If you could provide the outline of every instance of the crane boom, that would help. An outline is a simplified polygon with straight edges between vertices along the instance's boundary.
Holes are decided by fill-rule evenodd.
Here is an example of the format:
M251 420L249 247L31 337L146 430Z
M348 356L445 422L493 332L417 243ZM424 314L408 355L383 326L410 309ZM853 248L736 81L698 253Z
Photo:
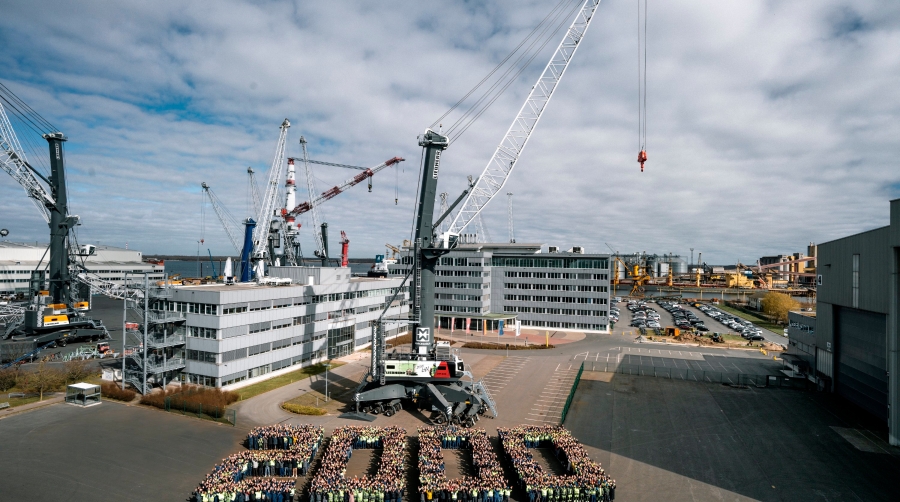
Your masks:
M204 182L200 185L206 193L217 216L224 228L229 238L237 253L241 253L241 247L239 244L238 233L235 229L236 225L236 221L233 217L222 204L220 200L214 193L209 185Z
M313 231L316 243L316 251L317 255L321 255L325 253L323 239L320 233L320 226L321 226L319 214L317 208L318 204L302 203L298 208L305 204L308 206L306 210L312 209ZM302 135L299 140L301 147L306 177L308 194L312 200L313 194L317 192L309 164L308 152L306 147L307 142ZM295 212L297 208L293 208L289 214L294 215L299 215L306 211Z
M327 190L311 201L305 202L298 205L290 211L290 214L299 215L307 212L313 210L315 217L315 208L320 204L338 195L347 189L361 182L382 170L405 160L404 158L398 157L394 157L372 168L368 168L364 171ZM318 222L314 216L314 222Z
M500 193L529 139L587 30L600 0L586 0L541 75L479 179L450 225L449 235L458 234L469 225L496 194Z
M0 104L0 167L10 175L16 182L20 184L41 214L46 223L50 222L50 211L47 206L55 206L55 201L35 176L28 163L24 152L1 103Z
M253 234L254 246L254 253L257 257L265 251L265 240L269 234L280 187L285 158L285 149L288 130L290 126L289 120L285 119L280 127L280 133L273 162L269 172L268 179L257 219L257 225Z

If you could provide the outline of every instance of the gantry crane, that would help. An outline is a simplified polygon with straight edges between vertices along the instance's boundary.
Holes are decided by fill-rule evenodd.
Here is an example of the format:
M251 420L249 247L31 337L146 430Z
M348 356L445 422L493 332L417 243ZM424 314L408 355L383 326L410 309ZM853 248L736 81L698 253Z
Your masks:
M412 264L403 284L411 278L411 307L408 319L390 319L396 323L410 323L414 331L412 353L388 356L384 352L384 328L386 308L379 319L373 345L370 371L357 388L354 397L357 412L393 409L401 399L427 398L437 413L436 421L472 425L487 408L496 416L494 404L483 382L465 382L462 377L471 376L459 355L452 352L447 342L435 343L435 267L440 257L449 252L457 245L460 233L502 188L571 60L593 17L600 0L585 0L575 19L523 105L480 178L466 189L436 221L434 213L441 156L450 144L450 138L429 128L417 140L423 151L422 176L419 187L412 254ZM465 202L446 232L439 236L434 232L464 198Z

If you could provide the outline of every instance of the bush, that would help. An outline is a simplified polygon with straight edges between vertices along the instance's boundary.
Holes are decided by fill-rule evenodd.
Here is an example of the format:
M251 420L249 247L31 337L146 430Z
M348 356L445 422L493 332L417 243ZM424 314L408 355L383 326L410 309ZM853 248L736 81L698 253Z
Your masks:
M16 369L9 368L11 369L0 370L0 392L5 392L12 388L16 385L18 377L18 373Z
M326 414L326 410L319 408L311 406L301 405L293 403L283 403L282 408L285 410L294 413L304 415L313 415L318 416Z
M502 344L481 342L468 342L463 345L463 348L496 350L506 350L506 345ZM552 344L548 346L543 344L518 345L510 344L509 350L529 350L552 349L556 347Z
M184 385L179 389L166 389L148 394L141 397L140 403L166 410L178 410L195 413L203 413L216 418L222 417L227 406L237 401L239 397L237 393L209 387Z
M59 390L65 384L65 376L61 370L49 367L42 360L34 371L22 374L22 379L20 387L27 392L39 394L42 401L44 393Z
M103 382L101 385L101 395L106 398L129 402L135 398L136 392L130 389L123 389L118 385L112 382Z

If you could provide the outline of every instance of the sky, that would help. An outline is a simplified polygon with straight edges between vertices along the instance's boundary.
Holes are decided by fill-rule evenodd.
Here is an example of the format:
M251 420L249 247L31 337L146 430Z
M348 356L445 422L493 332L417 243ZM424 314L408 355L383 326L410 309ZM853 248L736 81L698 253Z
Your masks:
M262 184L273 161L281 121L291 120L286 155L300 157L299 136L307 138L310 159L372 167L396 155L407 160L374 176L371 194L362 183L319 207L323 221L328 221L333 251L341 229L350 237L350 257L371 257L410 236L421 152L415 139L500 62L549 12L557 0L408 2L168 1L4 1L0 7L0 81L67 135L66 154L71 213L80 215L79 242L129 247L150 254L236 254L199 186L206 181L236 218L249 217L247 167L254 167ZM502 193L484 209L484 223L494 241L508 241L507 192L513 192L515 240L567 248L580 245L592 252L702 253L706 263L755 263L760 256L806 251L806 246L889 224L889 200L900 197L900 3L877 1L694 0L689 2L649 2L647 40L647 164L642 174L638 164L638 0L604 0ZM465 177L480 175L560 39L560 33L473 126L443 153L439 189L454 198L466 187ZM47 226L12 177L0 176L0 225L15 242L47 241ZM356 173L342 168L312 166L320 192ZM44 141L15 122L17 134L37 146L28 158L37 166L47 154ZM301 243L306 257L314 250L310 218L301 219ZM298 202L307 198L302 167L298 169Z

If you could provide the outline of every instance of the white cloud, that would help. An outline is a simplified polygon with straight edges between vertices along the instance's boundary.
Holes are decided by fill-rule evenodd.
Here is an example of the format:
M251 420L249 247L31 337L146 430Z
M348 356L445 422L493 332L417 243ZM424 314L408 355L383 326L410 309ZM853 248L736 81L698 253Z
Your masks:
M370 256L408 236L420 153L414 138L504 57L546 15L551 2L434 3L384 2L370 4L263 2L90 2L6 2L0 20L2 81L69 136L68 153L73 212L82 216L81 238L165 253L194 253L201 234L199 182L207 181L237 216L246 216L246 166L263 171L270 165L281 119L292 119L289 155L299 155L297 137L306 135L312 158L372 166L395 155L405 156L398 205L394 206L394 170L376 175L373 194L358 186L321 207L333 235L348 231L353 256ZM900 7L882 2L709 0L651 5L649 24L648 154L647 172L637 172L636 12L634 2L602 2L595 20L504 192L515 192L516 240L606 250L606 241L617 250L688 254L691 247L702 251L707 262L753 261L760 255L804 250L802 246L887 224L887 199L900 196L900 178L897 174L900 56ZM466 175L481 172L553 48L549 46L532 67L446 154L440 190L458 194ZM0 184L0 222L16 241L46 240L46 227L20 189L8 178ZM506 237L506 196L489 205L484 217L495 239ZM214 253L229 253L231 245L208 210L205 237ZM318 178L337 184L351 173L316 167ZM303 249L311 255L312 242L307 232Z

